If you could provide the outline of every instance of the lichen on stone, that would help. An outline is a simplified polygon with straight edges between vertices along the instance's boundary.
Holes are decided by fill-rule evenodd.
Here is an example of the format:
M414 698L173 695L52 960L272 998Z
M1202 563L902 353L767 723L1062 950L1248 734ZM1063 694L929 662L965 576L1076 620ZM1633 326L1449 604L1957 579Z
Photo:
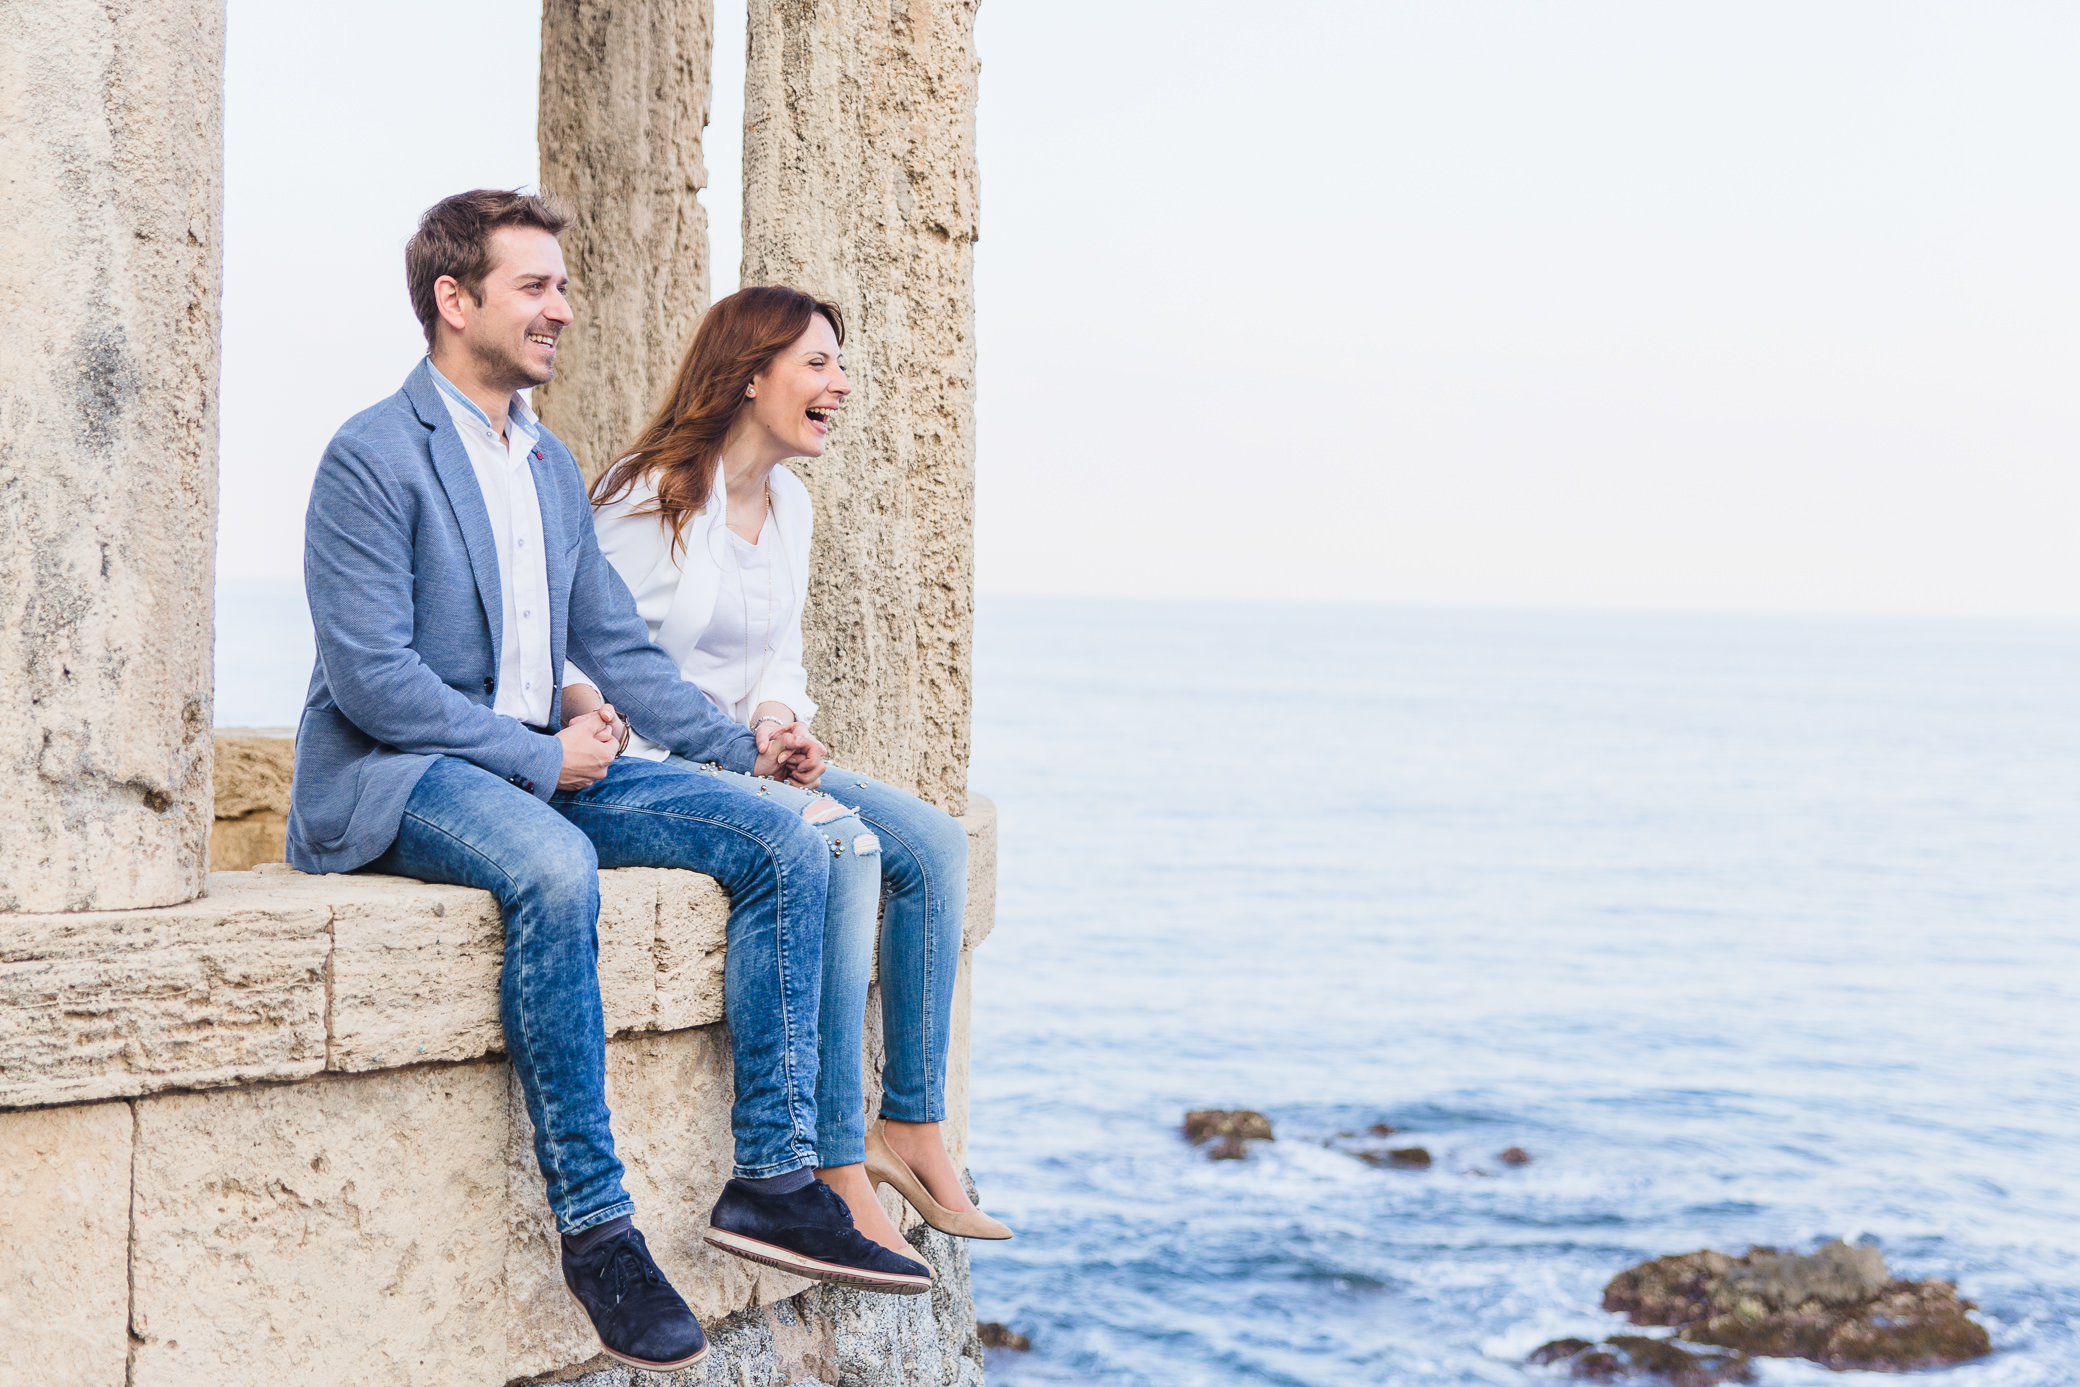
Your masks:
M1763 1356L1807 1358L1830 1368L1898 1371L1951 1365L1991 1353L1987 1330L1966 1316L1974 1304L1959 1297L1953 1283L1937 1280L1906 1281L1893 1278L1878 1248L1834 1241L1807 1255L1760 1246L1739 1257L1708 1250L1656 1259L1619 1274L1607 1285L1602 1306L1640 1325L1676 1327L1683 1339Z
M1416 1146L1383 1150L1373 1149L1359 1150L1353 1153L1366 1164L1396 1169L1427 1170L1435 1163L1432 1154L1425 1148Z
M1669 1339L1638 1335L1613 1335L1599 1345L1577 1338L1558 1339L1534 1349L1525 1361L1534 1365L1564 1365L1572 1378L1594 1381L1613 1381L1626 1378L1645 1378L1668 1387L1712 1387L1724 1383L1745 1383L1753 1380L1752 1368L1746 1354L1690 1350Z
M1187 1140L1195 1144L1202 1144L1214 1138L1234 1138L1240 1140L1275 1140L1272 1125L1263 1113L1252 1110L1218 1110L1209 1109L1187 1111L1181 1128Z

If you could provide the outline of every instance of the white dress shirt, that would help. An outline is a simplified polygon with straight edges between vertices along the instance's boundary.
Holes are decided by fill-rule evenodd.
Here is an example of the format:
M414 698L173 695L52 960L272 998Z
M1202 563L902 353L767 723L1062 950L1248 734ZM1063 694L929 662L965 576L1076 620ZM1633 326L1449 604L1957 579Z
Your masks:
M516 393L508 404L506 438L501 441L486 413L433 367L432 378L457 427L481 491L495 541L503 625L493 711L539 727L548 726L556 683L551 673L549 596L539 500L531 469L531 455L539 438L539 425L528 404Z

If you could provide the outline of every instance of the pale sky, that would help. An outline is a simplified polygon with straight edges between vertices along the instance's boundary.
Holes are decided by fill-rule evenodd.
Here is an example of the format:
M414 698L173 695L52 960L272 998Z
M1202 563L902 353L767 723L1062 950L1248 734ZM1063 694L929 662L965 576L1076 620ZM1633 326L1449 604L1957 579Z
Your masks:
M982 0L978 586L982 591L1497 604L2080 616L2080 7L2065 3L1634 3ZM467 186L532 184L539 7L520 0L312 7L230 0L221 571L228 577L295 575L310 474L337 423L396 388L422 349L402 284L401 246L425 204ZM740 12L722 15L709 159L719 292L734 286L743 30Z

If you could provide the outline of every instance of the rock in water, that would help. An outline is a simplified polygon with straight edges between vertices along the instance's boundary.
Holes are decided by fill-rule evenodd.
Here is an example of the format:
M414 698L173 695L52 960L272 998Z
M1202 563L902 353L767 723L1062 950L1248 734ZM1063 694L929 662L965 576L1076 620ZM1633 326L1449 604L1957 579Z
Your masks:
M1527 1151L1520 1147L1512 1146L1499 1153L1497 1160L1505 1166L1520 1167L1532 1163L1533 1158Z
M985 1348L1031 1351L1031 1342L1029 1337L1017 1332L998 1322L977 1322L977 1335Z
M1207 1158L1214 1161L1247 1159L1248 1153L1246 1145L1238 1136L1224 1136L1207 1151Z
M1591 1341L1577 1338L1565 1338L1546 1343L1531 1352L1526 1361L1533 1365L1547 1365L1573 1357L1595 1346Z
M1945 1366L1990 1354L1992 1345L1984 1328L1965 1317L1973 1303L1958 1298L1954 1284L1936 1280L1909 1282L1892 1278L1877 1247L1850 1247L1837 1240L1808 1255L1757 1247L1739 1258L1709 1250L1657 1259L1622 1273L1605 1288L1604 1309L1625 1314L1635 1324L1679 1327L1682 1339L1761 1355L1806 1358L1834 1369L1905 1370Z
M1185 1115L1182 1130L1187 1139L1197 1145L1217 1137L1225 1137L1240 1140L1274 1140L1272 1124L1262 1113L1252 1110L1192 1110Z
M1670 1340L1639 1336L1611 1336L1600 1346L1581 1339L1562 1339L1543 1345L1531 1353L1526 1361L1535 1365L1566 1364L1571 1377L1596 1381L1610 1381L1630 1377L1649 1377L1667 1387L1712 1387L1724 1383L1752 1382L1753 1372L1746 1355L1739 1353L1692 1353Z
M1432 1155L1424 1147L1408 1147L1389 1150L1386 1154L1386 1163L1392 1168L1415 1169L1429 1169L1433 1163Z

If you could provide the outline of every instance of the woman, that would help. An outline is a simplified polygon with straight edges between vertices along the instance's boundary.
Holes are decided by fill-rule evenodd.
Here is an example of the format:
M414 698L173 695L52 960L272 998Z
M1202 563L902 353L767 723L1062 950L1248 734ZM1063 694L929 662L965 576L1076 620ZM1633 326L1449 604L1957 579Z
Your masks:
M655 640L722 710L752 729L761 752L780 739L785 780L764 779L685 761L635 734L630 753L674 761L798 808L831 844L833 855L824 948L816 1174L845 1200L860 1231L903 1255L915 1255L874 1198L877 1184L891 1184L934 1228L965 1237L1008 1238L1011 1230L973 1208L943 1141L945 1066L965 904L966 838L958 822L908 793L824 763L824 749L808 729L816 707L807 691L801 627L813 518L808 490L782 463L792 457L818 457L851 389L841 367L842 319L836 308L790 288L747 288L716 303L704 317L662 409L594 489L595 526L603 551L629 586ZM870 1130L865 1120L861 1044L864 1012L883 892L887 897L879 958L886 1059L880 1119ZM581 687L565 691L566 718L598 707L597 693Z

